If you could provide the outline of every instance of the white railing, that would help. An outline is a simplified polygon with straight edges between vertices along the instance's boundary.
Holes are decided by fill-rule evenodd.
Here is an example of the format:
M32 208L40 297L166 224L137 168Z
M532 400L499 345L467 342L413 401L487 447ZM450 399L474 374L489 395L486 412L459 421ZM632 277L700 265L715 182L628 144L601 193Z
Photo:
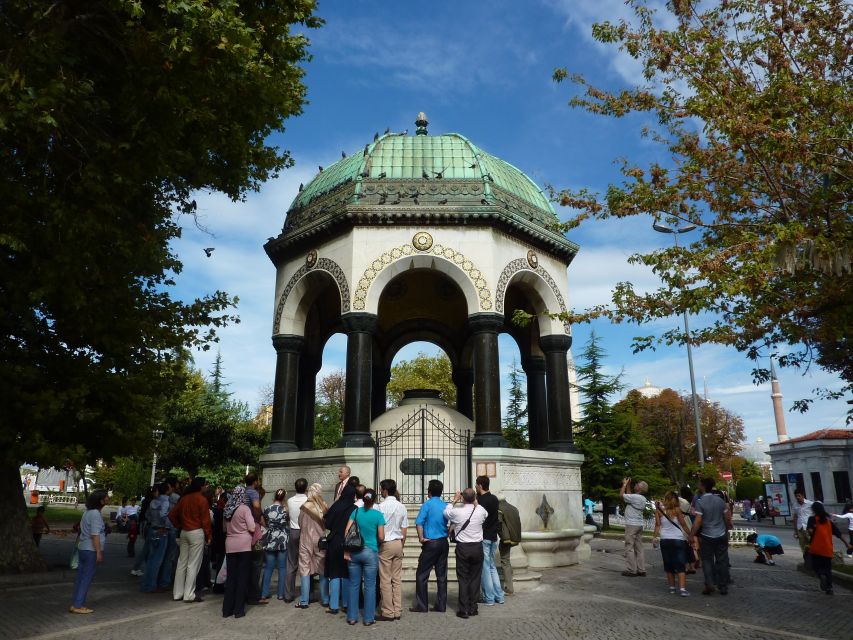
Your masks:
M754 528L744 527L736 527L729 531L729 543L733 545L747 545L746 537L757 532ZM625 527L624 516L620 515L611 514L609 518L610 525ZM654 531L654 518L648 518L644 520L643 531ZM597 512L593 514L593 519L597 524L601 524L602 520L602 514Z
M59 504L76 505L78 504L78 500L77 496L71 495L50 495L46 496L48 504Z

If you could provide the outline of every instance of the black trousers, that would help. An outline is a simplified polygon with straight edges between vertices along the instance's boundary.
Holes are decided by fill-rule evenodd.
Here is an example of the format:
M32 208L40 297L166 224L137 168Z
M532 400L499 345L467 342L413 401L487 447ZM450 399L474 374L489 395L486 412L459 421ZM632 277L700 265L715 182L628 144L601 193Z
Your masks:
M264 564L265 552L261 550L252 550L251 555L251 564L248 597L250 601L258 601L261 597L261 585L260 583Z
M300 536L301 530L291 528L287 544L287 560L285 586L285 600L289 601L295 599L295 582L298 569L299 547Z
M252 551L232 553L226 554L226 570L227 574L222 609L223 618L232 615L241 616L245 614L245 609L248 593L252 559Z
M482 542L456 542L456 571L459 588L458 603L458 611L470 614L477 612L481 586L481 580L484 558Z
M447 602L447 579L449 544L447 538L426 541L428 542L423 543L416 573L416 607L424 611L428 611L428 583L431 572L435 568L437 587L437 595L435 605L437 611L445 611Z
M726 535L715 538L700 536L700 552L704 577L705 586L716 586L720 588L727 588L729 581L728 533Z
M826 591L833 588L832 577L832 558L811 554L811 560L812 568L818 577L820 582L820 589Z

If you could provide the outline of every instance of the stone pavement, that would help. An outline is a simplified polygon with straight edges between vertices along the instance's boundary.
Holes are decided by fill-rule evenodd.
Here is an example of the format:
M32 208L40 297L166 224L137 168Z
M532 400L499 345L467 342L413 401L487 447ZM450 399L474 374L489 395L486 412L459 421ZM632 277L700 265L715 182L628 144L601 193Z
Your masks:
M776 567L754 564L751 548L731 549L732 572L735 582L728 596L702 596L699 576L688 576L689 599L668 594L658 552L647 546L648 578L623 578L620 540L594 540L592 558L584 565L546 571L538 589L508 597L504 605L480 608L480 616L466 620L456 619L454 612L422 614L408 613L413 587L407 587L404 616L400 622L378 623L370 628L346 626L343 615L327 615L318 604L303 611L274 600L270 605L249 607L245 619L221 619L221 597L209 593L202 604L172 603L170 594L147 595L138 592L138 579L129 576L130 560L124 557L123 537L110 537L106 558L90 590L88 604L96 613L79 617L67 613L74 573L60 569L70 554L72 541L47 537L43 540L42 551L56 570L47 576L22 576L0 579L0 638L83 640L178 640L250 637L254 640L303 637L318 640L357 637L376 639L465 637L515 640L665 638L721 640L807 638L853 638L853 592L839 587L831 598L819 591L816 579L796 571L797 551L794 541L782 540L789 554L781 557ZM449 605L456 603L455 586L450 593Z

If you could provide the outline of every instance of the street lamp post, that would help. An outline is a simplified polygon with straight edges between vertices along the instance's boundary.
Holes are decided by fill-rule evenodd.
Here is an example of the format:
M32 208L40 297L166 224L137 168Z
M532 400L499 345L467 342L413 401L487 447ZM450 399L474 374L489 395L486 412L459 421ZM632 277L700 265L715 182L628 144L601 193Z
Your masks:
M163 431L158 429L152 430L152 436L154 440L155 444L152 463L151 476L149 486L153 486L155 479L158 456L157 450L163 435Z
M687 309L685 309L683 315L691 386L697 448L697 457L700 467L704 466L705 461L697 392L696 387L692 354L692 349L690 341L690 334ZM653 227L657 232L673 234L675 242L675 246L678 247L678 235L696 229L696 225L690 224L677 228L673 228L660 223L654 223Z

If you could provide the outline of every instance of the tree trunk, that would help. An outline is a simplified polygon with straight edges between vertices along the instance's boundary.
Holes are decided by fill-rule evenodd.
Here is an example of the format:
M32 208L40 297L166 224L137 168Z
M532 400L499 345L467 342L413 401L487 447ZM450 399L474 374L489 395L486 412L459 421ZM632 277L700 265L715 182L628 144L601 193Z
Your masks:
M47 570L46 565L33 541L26 505L16 464L6 460L0 463L0 538L3 542L0 546L0 574L36 572Z
M606 530L609 529L609 509L610 505L608 499L602 499L602 530Z

